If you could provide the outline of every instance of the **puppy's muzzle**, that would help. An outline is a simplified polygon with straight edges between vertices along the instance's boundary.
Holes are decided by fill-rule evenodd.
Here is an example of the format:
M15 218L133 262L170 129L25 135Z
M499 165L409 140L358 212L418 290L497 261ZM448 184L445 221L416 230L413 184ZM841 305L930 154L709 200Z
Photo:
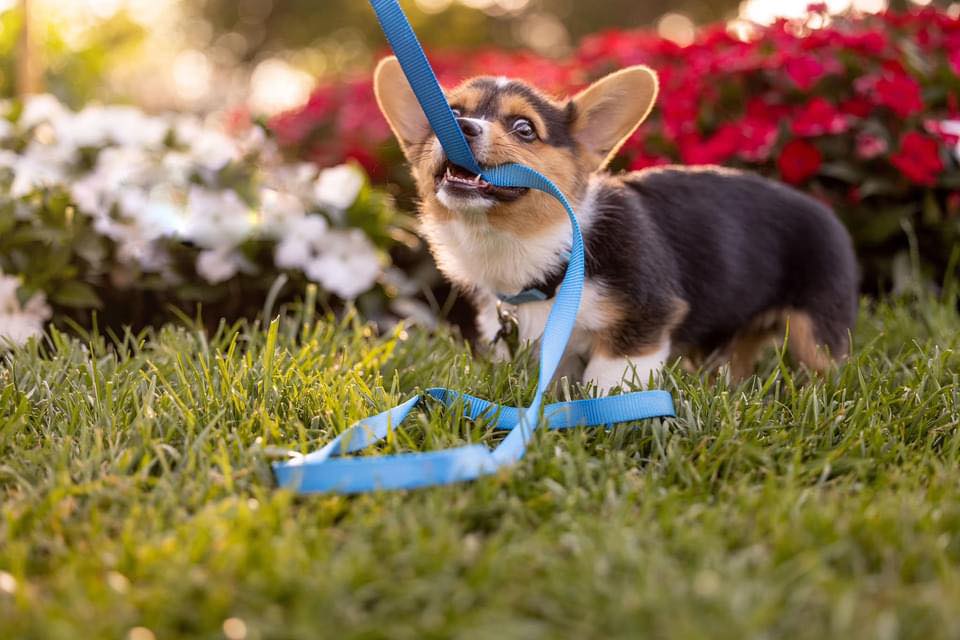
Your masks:
M438 191L445 188L453 194L465 196L476 195L504 203L516 200L527 192L527 188L499 187L489 183L481 177L446 160L441 165L435 177L435 186ZM479 162L483 163L489 141L486 139L489 133L490 123L484 120L466 117L460 117L456 119L467 142Z

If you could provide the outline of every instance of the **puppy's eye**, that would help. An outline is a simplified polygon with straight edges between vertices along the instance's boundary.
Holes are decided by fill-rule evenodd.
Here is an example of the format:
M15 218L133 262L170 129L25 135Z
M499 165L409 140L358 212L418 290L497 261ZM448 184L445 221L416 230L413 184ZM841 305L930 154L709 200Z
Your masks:
M512 132L516 134L522 139L526 141L534 141L537 137L537 133L531 121L525 118L519 118L513 122Z

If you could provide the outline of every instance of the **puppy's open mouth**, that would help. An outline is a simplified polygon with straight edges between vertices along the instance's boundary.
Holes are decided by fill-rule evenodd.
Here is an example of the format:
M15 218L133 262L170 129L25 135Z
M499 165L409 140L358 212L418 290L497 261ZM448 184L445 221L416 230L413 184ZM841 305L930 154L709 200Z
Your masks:
M478 175L449 162L444 162L435 178L436 188L438 192L442 189L446 189L456 195L469 196L479 196L503 202L512 202L524 195L528 190L527 188L513 187L502 187L491 184Z

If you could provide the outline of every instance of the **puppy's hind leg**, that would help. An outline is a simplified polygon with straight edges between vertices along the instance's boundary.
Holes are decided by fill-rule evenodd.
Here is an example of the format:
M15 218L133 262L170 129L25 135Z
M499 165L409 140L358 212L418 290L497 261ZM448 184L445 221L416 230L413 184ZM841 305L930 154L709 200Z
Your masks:
M731 381L736 384L742 382L754 373L756 365L765 348L777 345L777 340L773 333L766 331L758 330L743 333L733 340L729 348L730 359L729 360Z
M814 316L808 312L794 309L784 313L788 324L788 334L787 345L790 352L797 362L814 371L821 372L826 371L837 360L846 358L849 353L849 340L846 327L842 323L832 322L828 319Z

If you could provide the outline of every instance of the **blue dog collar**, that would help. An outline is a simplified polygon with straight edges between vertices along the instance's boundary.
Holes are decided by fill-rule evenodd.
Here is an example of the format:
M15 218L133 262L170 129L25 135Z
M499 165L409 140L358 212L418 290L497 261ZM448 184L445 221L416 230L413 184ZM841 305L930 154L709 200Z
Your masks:
M511 295L498 293L497 297L501 302L517 306L524 304L549 300L555 295L555 286L548 285L550 290L549 292L540 287L530 287L523 290L516 294ZM571 256L571 251L564 251L562 255L563 262L569 264Z
M549 299L549 295L542 290L535 288L526 289L516 294L512 295L497 294L497 297L501 302L513 305L520 305L533 302L545 301Z

